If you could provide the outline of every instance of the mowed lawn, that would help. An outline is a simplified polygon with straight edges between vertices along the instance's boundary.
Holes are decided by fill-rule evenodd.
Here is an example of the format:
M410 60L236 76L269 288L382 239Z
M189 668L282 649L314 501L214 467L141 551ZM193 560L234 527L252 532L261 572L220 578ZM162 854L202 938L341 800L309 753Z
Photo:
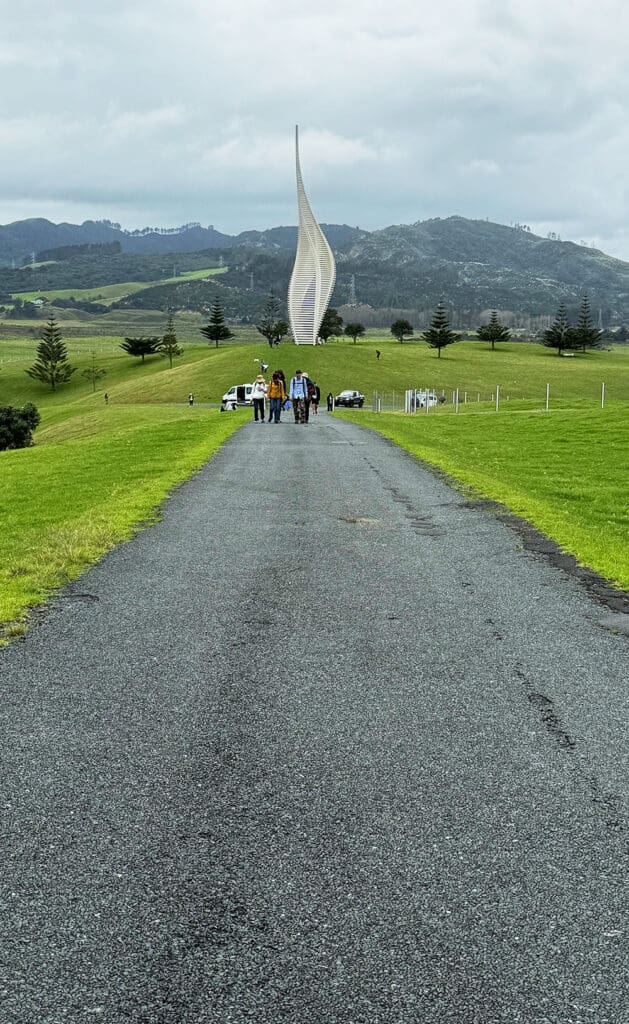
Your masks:
M44 600L54 588L75 577L117 543L130 537L141 525L156 518L158 506L170 490L197 470L243 421L243 414L220 415L216 410L147 406L106 407L64 418L39 431L37 445L29 449L0 452L0 623L8 623L4 637L20 633L24 627L19 621L28 608Z
M500 502L535 525L578 559L621 587L629 589L629 406L625 403L611 403L605 409L586 407L544 412L508 411L470 415L415 415L345 412L336 414L376 430L421 459L440 468L475 491Z

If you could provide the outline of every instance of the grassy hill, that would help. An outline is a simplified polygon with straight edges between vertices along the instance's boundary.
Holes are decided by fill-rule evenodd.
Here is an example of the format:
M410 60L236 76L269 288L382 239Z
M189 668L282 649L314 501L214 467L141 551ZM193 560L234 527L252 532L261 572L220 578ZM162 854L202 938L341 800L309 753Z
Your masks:
M95 287L81 288L40 289L28 291L12 293L14 297L20 298L24 301L32 301L40 297L50 300L59 298L68 299L72 298L79 300L107 305L141 291L161 286L177 284L186 281L202 281L214 275L225 273L228 267L212 267L182 272L176 277L171 277L149 281L129 281L108 285L99 285Z
M72 362L82 369L87 368L95 351L97 363L108 371L100 391L107 390L114 403L175 403L184 401L190 390L203 402L219 402L224 391L234 383L250 382L259 371L258 359L284 371L288 379L298 366L316 380L324 393L349 388L361 389L370 403L374 391L387 395L394 391L400 396L407 387L428 387L445 392L448 399L455 388L475 401L480 391L482 400L488 400L499 384L503 400L525 399L543 403L548 382L553 401L599 400L601 382L605 382L609 399L629 400L629 348L618 346L609 351L595 351L561 360L550 350L538 345L510 343L493 352L481 342L461 342L451 347L440 360L423 342L401 344L388 340L385 333L371 335L355 344L341 339L319 347L284 345L271 350L257 333L250 331L243 338L251 343L223 345L216 349L193 339L185 341L184 355L176 360L171 371L161 356L147 357L145 364L124 354L119 347L122 337L73 338L67 342ZM0 404L32 401L46 409L62 403L95 404L90 384L76 372L70 383L54 395L30 379L23 371L34 359L37 340L0 339ZM376 361L376 347L383 353Z

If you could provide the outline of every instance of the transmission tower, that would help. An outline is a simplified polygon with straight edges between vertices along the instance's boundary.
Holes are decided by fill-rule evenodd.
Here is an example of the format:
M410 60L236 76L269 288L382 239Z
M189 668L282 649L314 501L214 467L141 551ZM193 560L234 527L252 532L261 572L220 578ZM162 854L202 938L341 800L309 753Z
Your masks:
M352 274L350 279L349 292L349 299L348 303L350 307L356 307L357 303L355 281L355 275Z

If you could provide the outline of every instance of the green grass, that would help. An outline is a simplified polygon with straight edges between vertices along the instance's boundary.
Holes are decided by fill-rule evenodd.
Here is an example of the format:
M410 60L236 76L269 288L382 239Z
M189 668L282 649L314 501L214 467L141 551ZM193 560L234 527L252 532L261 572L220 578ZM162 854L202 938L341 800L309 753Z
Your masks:
M167 284L180 283L184 281L201 279L226 272L228 267L215 267L206 269L183 272L176 277L160 279L148 282L140 282L132 281L89 288L72 288L19 292L13 293L13 297L19 298L25 301L32 301L41 297L49 300L58 298L67 299L72 297L78 301L94 302L104 304L109 304L145 289Z
M142 524L156 519L158 506L168 492L202 465L243 421L244 414L221 415L215 410L147 406L105 407L76 416L68 409L38 432L38 446L29 449L0 453L0 623L6 623L5 640L21 633L27 609L45 600L52 590L78 575L114 545L132 536Z
M556 540L561 547L620 587L629 589L629 409L621 402L608 405L604 410L584 406L545 413L515 410L479 415L415 415L345 412L337 414L376 430L425 461L440 468L475 491L500 502Z

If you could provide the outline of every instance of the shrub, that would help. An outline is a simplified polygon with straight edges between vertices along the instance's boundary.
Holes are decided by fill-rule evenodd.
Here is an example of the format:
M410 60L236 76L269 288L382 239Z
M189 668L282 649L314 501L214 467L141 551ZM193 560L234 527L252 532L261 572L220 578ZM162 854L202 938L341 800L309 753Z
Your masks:
M32 446L32 433L40 422L40 415L35 406L30 403L20 408L6 406L0 407L0 451L12 449L18 449Z

